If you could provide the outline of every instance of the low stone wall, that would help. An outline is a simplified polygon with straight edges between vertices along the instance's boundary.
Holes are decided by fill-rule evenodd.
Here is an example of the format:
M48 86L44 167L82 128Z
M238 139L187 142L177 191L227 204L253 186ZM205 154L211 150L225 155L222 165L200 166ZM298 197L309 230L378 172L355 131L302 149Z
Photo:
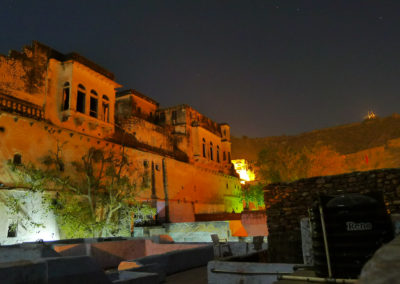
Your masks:
M265 211L249 211L240 213L241 219L237 220L198 222L167 223L162 226L144 227L134 227L134 237L155 237L153 236L168 234L176 242L211 242L211 234L218 234L219 238L228 239L231 241L238 241L238 237L267 236L268 232L266 222L266 215ZM218 213L217 217L222 216Z
M261 211L244 211L241 213L227 213L205 214L196 214L195 217L196 222L203 221L229 221L230 225L231 235L234 236L267 236L268 232L266 224L266 214L265 210Z
M266 225L267 221L267 217L265 211L243 211L241 215L241 222L245 229L246 229L248 237L249 236L267 236L268 234L268 230Z
M229 221L214 221L212 222L197 222L175 223L165 224L167 234L171 236L175 242L211 242L210 234L218 234L220 238L228 239L231 235L229 224Z
M64 257L71 256L77 256L88 255L95 259L100 266L105 269L117 267L121 261L136 259L147 256L162 254L173 251L182 251L195 248L203 247L207 244L178 244L174 243L164 244L158 244L146 239L129 239L131 240L99 242L88 242L73 244L57 244L53 245L53 249L59 254Z
M137 271L154 272L163 275L169 275L197 267L204 266L214 257L212 245L205 245L197 247L194 247L190 249L170 251L165 253L147 256L129 261L122 262L120 265L119 270L124 266L128 266L130 261L135 266L128 271Z
M383 193L385 202L388 209L391 213L400 213L400 169L385 169L363 172L355 172L347 174L302 179L291 183L285 183L271 184L264 188L264 197L268 219L267 221L269 233L270 256L273 261L287 261L293 263L302 262L301 250L300 223L300 219L308 216L308 209L312 207L313 202L318 199L319 194L335 195L345 193L367 193L373 191L379 191Z
M90 284L94 283L103 284L110 284L111 282L96 262L91 257L85 256L77 256L73 257L56 257L40 258L33 260L13 262L2 263L0 267L0 278L2 284L25 283L58 283L62 284L67 283L81 283Z

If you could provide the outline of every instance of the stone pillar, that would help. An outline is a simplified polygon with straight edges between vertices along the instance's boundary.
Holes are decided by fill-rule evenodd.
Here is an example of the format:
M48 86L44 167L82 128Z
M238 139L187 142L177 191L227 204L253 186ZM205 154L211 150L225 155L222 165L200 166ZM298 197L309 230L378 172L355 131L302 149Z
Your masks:
M156 191L155 174L155 170L154 161L152 161L151 168L151 190L152 194L151 197L153 200L157 200Z
M167 167L165 157L162 161L163 177L163 181L165 200L165 222L168 223L170 222L169 213L169 205L168 190L168 186L167 171Z

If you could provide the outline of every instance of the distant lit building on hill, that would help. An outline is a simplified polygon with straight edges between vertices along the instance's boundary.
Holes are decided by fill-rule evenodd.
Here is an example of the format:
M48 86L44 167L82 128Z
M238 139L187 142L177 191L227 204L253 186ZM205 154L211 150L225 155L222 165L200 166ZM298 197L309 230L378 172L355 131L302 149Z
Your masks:
M232 160L232 162L237 173L238 173L242 184L244 184L247 182L254 181L255 179L255 174L253 170L249 165L248 161L244 159L235 159L237 160Z

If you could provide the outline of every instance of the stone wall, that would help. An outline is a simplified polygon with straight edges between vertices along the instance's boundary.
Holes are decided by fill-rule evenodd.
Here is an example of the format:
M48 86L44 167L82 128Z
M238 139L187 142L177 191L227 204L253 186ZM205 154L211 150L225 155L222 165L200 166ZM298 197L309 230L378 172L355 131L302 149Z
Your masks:
M42 193L36 192L36 193L19 190L5 190L0 188L0 246L4 245L8 245L25 242L34 242L39 240L50 241L59 240L59 232L55 216L51 210L43 203ZM15 204L13 207L14 202L18 202L18 208ZM11 204L11 208L5 205L7 204Z
M47 64L48 49L34 41L32 46L25 46L22 52L14 51L10 51L9 56L0 55L0 90L5 91L12 90L12 94L17 98L39 105L42 105L44 100L45 80Z
M239 198L233 195L240 187L240 182L238 178L215 171L200 168L188 163L178 161L170 157L143 151L126 146L125 153L131 162L128 175L138 183L138 188L143 186L143 190L139 191L137 199L144 202L156 201L159 217L165 217L165 191L168 191L169 209L170 222L193 222L195 214L227 212L240 212L243 208ZM74 173L72 162L80 160L87 152L90 147L101 149L107 153L111 151L117 153L122 150L122 145L99 138L89 136L55 126L44 121L40 121L0 111L0 163L0 184L4 184L0 189L4 189L8 187L15 187L16 178L10 171L6 161L12 161L14 156L19 154L22 163L27 164L32 163L41 166L41 159L57 149L57 145L62 145L62 157L65 163L65 172ZM8 223L0 222L0 241L7 236L7 229ZM44 237L40 234L33 234L29 240L36 240ZM1 214L5 213L0 209L0 219L8 221L8 217ZM165 172L163 168L163 159L165 166ZM165 182L163 177L164 173L166 177ZM151 169L154 163L154 170Z
M131 90L135 101L135 110L138 116L126 120L122 124L114 123L115 89L121 87L114 79L114 75L96 64L74 53L65 55L34 41L32 46L25 47L21 52L11 51L9 56L0 55L0 190L16 189L18 185L18 177L9 169L8 162L30 164L44 167L43 158L57 153L63 161L63 172L75 179L81 177L72 164L80 160L92 148L100 149L106 153L117 155L122 152L128 157L129 167L124 168L125 172L134 183L137 194L136 200L149 203L158 210L157 221L184 222L193 222L195 214L242 211L243 207L237 192L240 188L240 181L231 170L230 159L223 159L222 153L230 151L229 126L224 124L224 134L222 138L218 124L197 113L203 124L200 124L201 134L196 141L203 138L207 140L207 151L215 154L202 157L193 155L194 136L191 125L190 116L186 109L190 109L190 114L196 112L187 106L179 106L171 109L166 124L161 126L150 122L159 105L151 99ZM0 239L8 235L7 228L15 228L15 221L4 215L8 206L3 211L0 207ZM183 110L176 113L172 116L174 110ZM134 108L133 102L127 106Z
M301 253L300 219L308 216L308 209L312 207L313 202L318 199L319 194L335 195L345 193L366 193L372 191L379 191L383 193L386 205L390 213L400 213L400 169L395 169L385 169L331 176L317 177L307 179L303 179L290 183L285 183L271 184L264 188L264 197L268 219L267 223L269 232L269 243L271 247L271 254L272 260L298 262L302 262Z
M153 123L151 123L140 117L133 116L128 118L121 121L121 126L126 132L131 134L140 142L151 146L155 148L163 149L172 152L174 149L173 140L171 136L166 127L161 127Z

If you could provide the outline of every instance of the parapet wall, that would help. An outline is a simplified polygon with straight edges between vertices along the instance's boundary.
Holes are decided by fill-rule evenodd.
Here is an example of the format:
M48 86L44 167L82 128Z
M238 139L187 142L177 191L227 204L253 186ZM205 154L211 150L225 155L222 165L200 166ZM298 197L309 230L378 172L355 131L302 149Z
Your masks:
M373 191L379 191L383 193L386 205L390 213L400 213L400 168L395 169L384 169L362 172L355 172L348 174L303 179L290 183L285 183L271 184L264 188L264 197L268 219L267 223L269 232L269 241L270 245L275 247L277 255L292 255L294 261L301 259L300 219L308 216L308 209L312 207L313 202L318 199L319 194L335 195L345 193L367 193Z
M31 46L25 46L22 52L11 51L8 56L0 55L0 90L15 97L42 106L44 97L47 62L49 50L35 41Z

